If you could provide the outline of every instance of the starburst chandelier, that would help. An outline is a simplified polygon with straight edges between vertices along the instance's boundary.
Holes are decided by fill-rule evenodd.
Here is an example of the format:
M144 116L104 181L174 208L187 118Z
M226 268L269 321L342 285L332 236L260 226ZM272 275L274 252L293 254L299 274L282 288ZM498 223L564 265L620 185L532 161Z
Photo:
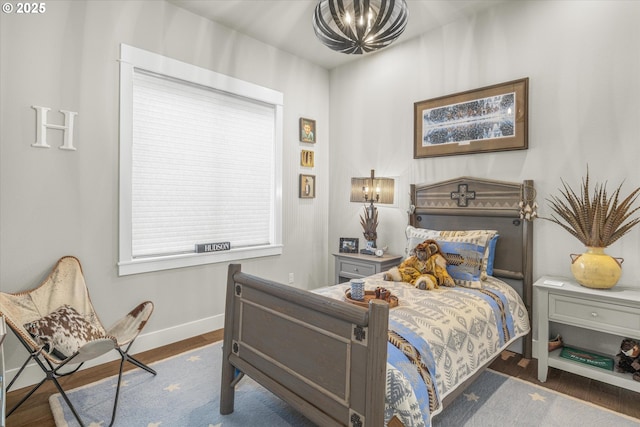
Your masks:
M360 54L374 51L385 47L398 38L405 29L408 19L408 7L405 0L320 0L317 5L313 17L313 25L315 33L322 43L336 51L349 54Z

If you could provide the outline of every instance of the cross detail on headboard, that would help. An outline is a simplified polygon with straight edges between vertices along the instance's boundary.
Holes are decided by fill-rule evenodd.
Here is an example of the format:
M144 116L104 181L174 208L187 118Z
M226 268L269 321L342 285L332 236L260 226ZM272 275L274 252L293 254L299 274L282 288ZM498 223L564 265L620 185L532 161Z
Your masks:
M457 200L458 206L463 207L468 206L468 200L472 200L476 198L476 194L475 191L468 191L468 184L458 184L458 192L451 192L451 200Z

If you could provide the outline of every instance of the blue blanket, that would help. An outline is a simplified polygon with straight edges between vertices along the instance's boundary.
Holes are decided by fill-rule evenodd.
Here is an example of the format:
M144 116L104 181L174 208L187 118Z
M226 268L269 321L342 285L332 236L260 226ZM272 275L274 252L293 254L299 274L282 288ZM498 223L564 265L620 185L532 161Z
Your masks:
M472 289L460 287L457 287L452 289L459 292L463 292L475 295L487 302L493 311L498 331L500 331L500 345L502 346L510 340L515 335L513 318L511 313L508 309L509 305L505 295L503 293L490 289Z
M411 385L426 425L430 425L430 414L439 409L441 404L436 382L436 363L429 343L419 335L391 317L389 322L388 362L402 373ZM500 292L489 289L471 289L458 287L453 290L473 295L485 301L491 308L499 333L500 347L508 342L514 335L514 323L511 313L507 310L508 302L505 296Z
M404 374L405 378L409 381L415 394L426 424L429 425L430 413L439 407L440 401L437 390L435 372L435 361L429 344L421 337L398 322L390 319L388 333L389 337L387 361L393 366Z

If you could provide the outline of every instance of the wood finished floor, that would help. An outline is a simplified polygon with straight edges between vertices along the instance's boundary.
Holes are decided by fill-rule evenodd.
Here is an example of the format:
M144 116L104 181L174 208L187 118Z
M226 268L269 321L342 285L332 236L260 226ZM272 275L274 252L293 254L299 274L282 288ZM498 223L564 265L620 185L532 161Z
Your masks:
M640 419L640 408L638 404L640 393L630 391L551 368L546 383L540 383L537 379L537 364L535 359L530 361L522 360L521 356L506 352L490 366L495 370L545 387L610 409ZM48 401L49 396L57 392L51 382L47 382L7 419L6 427L55 427ZM137 354L137 358L147 364L202 346L218 341L222 339L222 331L218 330L156 349ZM113 362L81 371L69 377L60 379L62 387L66 390L99 380L105 377L117 374L118 362ZM20 389L7 394L7 408L12 408L26 393L29 389ZM120 420L116 425L127 425ZM132 364L127 364L127 370L132 368Z

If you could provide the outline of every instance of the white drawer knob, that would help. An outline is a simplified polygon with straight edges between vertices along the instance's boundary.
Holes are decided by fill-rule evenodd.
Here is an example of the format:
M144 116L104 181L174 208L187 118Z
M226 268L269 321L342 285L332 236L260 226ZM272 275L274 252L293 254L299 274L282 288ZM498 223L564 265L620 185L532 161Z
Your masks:
M591 316L595 318L596 316L597 318L598 314L597 312L593 312L592 311Z
M357 272L360 270L356 267L355 269L354 267L354 271Z

